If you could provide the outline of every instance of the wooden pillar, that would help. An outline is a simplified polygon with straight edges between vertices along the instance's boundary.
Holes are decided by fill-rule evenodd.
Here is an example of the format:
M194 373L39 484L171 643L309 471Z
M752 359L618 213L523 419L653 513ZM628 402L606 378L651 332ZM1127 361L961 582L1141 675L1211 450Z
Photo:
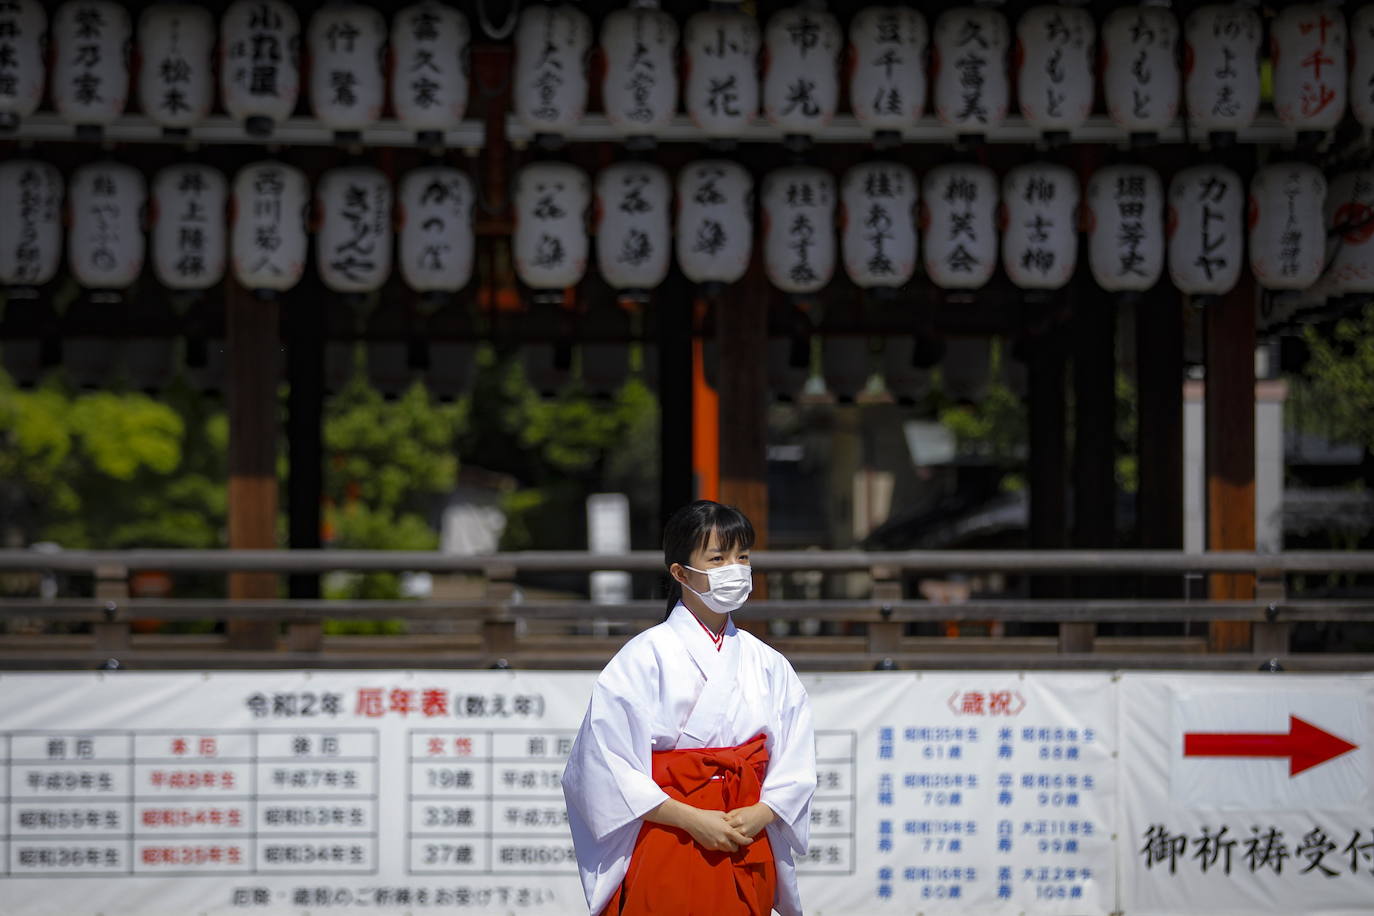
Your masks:
M1161 283L1154 294L1139 300L1135 322L1138 405L1137 449L1139 473L1137 500L1138 541L1141 548L1178 550L1184 547L1184 414L1183 403L1184 361L1184 304L1181 296L1170 284ZM1182 578L1146 577L1143 591L1152 597L1175 598L1182 596Z
M756 533L755 549L765 549L768 544L768 497L766 475L767 415L768 399L766 359L769 290L756 257L743 281L732 287L715 312L720 362L717 378L719 409L720 501L740 508L751 521ZM766 585L761 576L756 576L755 595L766 598Z
M1033 549L1062 549L1068 546L1067 502L1069 457L1066 442L1067 409L1066 400L1066 363L1064 347L1058 329L1052 327L1028 343L1029 449L1027 475L1029 487L1029 546ZM1031 577L1031 595L1038 598L1065 597L1068 585L1062 576L1041 576Z
M288 336L287 367L289 388L287 427L289 465L288 488L289 541L292 549L317 549L321 547L321 495L323 491L323 464L322 423L324 408L325 317L322 298L315 296L301 296L292 302L284 317ZM317 650L322 648L322 625L318 620L288 622L288 644L292 650ZM294 599L317 599L321 597L319 574L292 574L289 579L289 596Z
M660 413L660 519L665 520L680 507L692 501L694 495L693 476L693 301L691 284L675 270L655 300L659 375L658 386Z

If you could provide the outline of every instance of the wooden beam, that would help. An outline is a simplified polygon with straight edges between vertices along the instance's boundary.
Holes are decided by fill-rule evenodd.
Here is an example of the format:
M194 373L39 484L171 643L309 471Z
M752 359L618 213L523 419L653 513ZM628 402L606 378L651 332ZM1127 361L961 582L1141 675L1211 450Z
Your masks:
M1079 548L1112 548L1116 546L1116 519L1115 433L1116 421L1115 374L1116 300L1113 296L1091 295L1071 287L1073 367L1074 404L1073 483L1073 546ZM1092 651L1097 627L1092 623L1064 623L1060 624L1061 651ZM1079 597L1109 597L1115 581L1111 576L1086 576L1075 579L1073 593Z
M1184 412L1183 405L1184 361L1184 303L1178 291L1164 280L1153 294L1139 300L1135 320L1138 408L1137 447L1139 482L1136 505L1139 547L1147 549L1181 549L1184 544ZM1182 593L1182 576L1143 578L1144 593L1154 597L1179 597Z

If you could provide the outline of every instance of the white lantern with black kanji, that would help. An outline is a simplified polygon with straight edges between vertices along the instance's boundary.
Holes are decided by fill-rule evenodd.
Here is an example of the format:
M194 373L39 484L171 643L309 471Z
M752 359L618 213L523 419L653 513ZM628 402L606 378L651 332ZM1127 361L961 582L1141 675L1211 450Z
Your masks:
M933 34L934 107L941 123L963 135L982 135L1001 126L1007 114L1010 96L1008 61L1010 33L1006 18L999 10L983 7L957 7L944 11L936 21Z
M1194 10L1186 20L1184 61L1185 97L1190 127L1194 130L1216 134L1231 134L1247 128L1253 123L1260 101L1259 56L1263 25L1256 10L1237 5L1209 5Z
M215 286L223 278L226 262L227 242L226 221L227 181L217 169L197 164L182 164L166 167L157 173L152 182L151 239L153 272L162 286L177 290L202 290Z
M310 64L310 104L315 117L324 125L336 131L347 132L359 131L375 123L380 117L385 99L384 61L387 35L386 19L376 9L359 3L327 4L317 10L310 21L307 36Z
M67 121L79 126L99 126L111 123L125 111L129 90L129 59L131 40L131 22L124 6L109 0L70 0L58 7L52 22L53 59L51 92L56 110Z
M255 136L268 136L277 124L291 116L298 99L301 79L299 56L300 26L298 17L291 5L281 0L234 0L221 19L219 47L221 96L224 108L232 118L244 124L247 132Z
M1320 170L1311 164L1289 162L1264 166L1257 172L1251 182L1248 219L1250 231L1249 255L1252 272L1260 285L1267 289L1284 290L1303 290L1315 283L1321 274L1325 256L1324 211L1327 183Z
M1177 116L1180 96L1180 74L1177 56L1179 33L1177 18L1169 8L1155 6L1135 6L1115 9L1102 25L1103 67L1102 81L1107 111L1113 123L1132 134L1155 135L1170 126Z
M693 283L723 285L736 282L744 276L752 255L753 231L753 180L749 172L736 162L725 160L699 160L688 164L679 171L677 179L677 215L674 235L677 261L685 277Z
M761 202L764 224L764 264L768 279L779 289L790 294L809 294L823 289L832 279L836 259L835 226L835 182L829 172L815 167L799 166L776 170L765 176L761 189Z
M613 164L597 174L595 185L597 223L596 230L596 249L598 270L609 286L616 290L643 291L654 289L663 282L669 269L671 256L670 215L672 188L668 174L657 165L635 162Z
M1152 168L1135 164L1110 166L1093 172L1085 194L1089 265L1097 285L1104 291L1134 293L1143 292L1153 288L1162 275L1165 261L1165 205L1163 185L1158 173Z
M612 128L623 137L651 136L670 124L676 112L678 93L676 58L679 33L677 24L669 14L655 7L613 10L603 22L599 42L605 61L602 95L603 108Z
M214 91L213 51L215 43L215 24L210 14L204 7L185 4L159 4L146 9L139 20L138 35L141 64L138 82L138 92L141 108L152 120L165 128L184 129L195 124L211 112Z
M386 175L379 170L368 166L347 166L326 171L319 179L315 191L318 225L316 240L316 260L320 277L328 289L343 293L366 293L378 290L386 281L391 271L393 219L392 189Z
M412 170L403 176L397 188L399 233L398 254L400 273L407 286L420 293L455 293L467 285L473 273L475 252L475 237L473 224L474 186L466 173L452 167L436 166Z
M1374 5L1365 5L1353 14L1350 24L1351 65L1349 91L1351 109L1357 121L1366 128L1374 128Z
M856 118L863 127L875 133L900 133L916 125L924 111L927 93L926 52L929 36L925 18L915 9L901 7L870 7L856 13L850 24L849 90L851 107Z
M761 33L754 17L735 10L711 10L693 14L687 21L684 32L684 102L689 118L706 136L727 138L740 135L752 122L759 110L760 98L758 63Z
M997 266L998 240L996 225L999 192L997 178L990 169L977 165L956 164L939 166L926 173L921 192L921 224L925 270L937 287L945 289L978 289L990 280Z
M1081 127L1087 120L1093 106L1096 28L1091 16L1084 8L1060 6L1036 6L1025 12L1017 22L1016 61L1019 111L1030 126L1043 134L1062 135Z
M1327 275L1331 278L1334 295L1374 294L1374 169L1341 172L1331 180L1325 207L1325 224L1327 228Z
M469 93L469 64L470 30L467 18L456 8L431 0L401 9L393 19L390 37L391 57L391 100L399 122L416 133L441 132L458 128L466 112Z
M260 292L282 292L296 286L303 274L307 253L307 214L310 203L308 180L300 170L277 161L263 161L244 166L235 176L232 187L231 208L230 257L235 277L240 286Z
M541 5L527 7L521 12L515 36L515 53L512 88L514 109L517 119L530 131L537 134L562 134L573 128L581 121L586 109L588 93L587 63L592 41L592 26L586 15L573 6L564 4L559 6Z
M585 275L588 257L587 215L591 202L591 187L587 174L575 166L562 163L541 162L526 166L517 173L514 188L514 231L512 241L516 272L523 283L535 290L562 290L575 286Z
M831 123L837 109L839 94L839 58L844 42L840 26L834 17L825 12L804 7L781 9L770 17L764 31L765 57L763 83L763 106L767 120L786 134L811 135Z
M1077 177L1069 168L1057 165L1035 163L1016 167L1007 172L1003 179L1002 202L1005 223L1001 240L1003 266L1012 282L1022 289L1046 290L1061 289L1073 276L1077 258L1079 189Z
M1271 54L1273 66L1273 102L1276 114L1285 125L1299 132L1319 132L1332 130L1345 114L1347 87L1346 22L1340 7L1329 4L1304 4L1283 7L1274 19L1271 28Z
M1224 295L1238 283L1243 257L1245 213L1245 191L1239 175L1225 167L1206 165L1192 167L1176 173L1170 185L1168 200L1168 258L1170 277L1180 292L1192 295Z
M144 263L146 243L143 230L147 192L145 179L139 171L128 165L105 161L80 166L72 174L68 189L69 225L67 252L70 271L79 284L89 289L123 290L139 278Z
M840 186L843 261L847 275L860 288L897 288L908 282L914 274L917 260L917 217L918 187L914 173L907 166L891 162L870 162L854 166L845 173Z
M45 81L44 50L47 34L47 14L38 0L14 0L0 5L0 129L13 130L22 119L31 116L41 104Z
M51 163L24 159L10 159L0 163L0 212L6 215L0 223L0 287L37 287L51 281L57 273L61 256L64 188L61 173Z

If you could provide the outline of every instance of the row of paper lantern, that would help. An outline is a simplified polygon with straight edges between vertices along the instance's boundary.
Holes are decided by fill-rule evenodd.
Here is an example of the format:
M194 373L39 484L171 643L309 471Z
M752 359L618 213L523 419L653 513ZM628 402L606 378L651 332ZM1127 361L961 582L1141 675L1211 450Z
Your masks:
M982 165L936 166L920 180L903 164L872 161L849 169L838 184L828 171L801 165L767 173L761 185L762 259L769 280L784 292L806 296L830 284L838 263L860 288L900 287L914 278L919 257L931 282L945 289L978 289L991 279L999 262L1013 283L1024 289L1061 289L1076 271L1080 227L1087 231L1089 268L1101 289L1124 292L1149 290L1160 280L1167 257L1170 279L1185 294L1225 294L1239 280L1248 229L1250 267L1262 287L1304 291L1322 278L1333 294L1374 291L1374 170L1344 173L1331 184L1309 163L1275 163L1258 170L1247 193L1236 172L1208 164L1176 173L1166 191L1158 173L1144 165L1116 165L1094 172L1082 200L1076 174L1063 166L1039 163L1017 166L1001 179ZM65 213L69 271L82 286L99 289L127 288L142 273L148 229L155 277L172 290L207 289L222 280L228 263L240 285L257 290L288 290L302 280L313 222L317 270L326 288L347 294L377 291L391 275L394 252L403 283L421 293L453 293L469 284L474 263L473 186L467 174L447 166L424 167L402 175L395 191L382 171L353 165L324 172L316 185L313 220L308 178L298 169L272 160L245 166L229 183L219 171L201 164L172 165L153 176L150 202L142 173L127 165L107 161L78 167L65 193L60 172L39 160L10 160L0 166L0 285L35 286L51 281L59 269ZM675 189L663 168L643 162L616 163L591 178L572 164L538 163L521 168L515 180L513 251L517 276L533 290L566 290L584 278L593 246L586 215L594 208L596 267L611 288L632 293L655 289L666 279L673 255L687 280L700 284L730 284L742 279L754 251L753 179L741 165L725 160L701 160L682 169Z

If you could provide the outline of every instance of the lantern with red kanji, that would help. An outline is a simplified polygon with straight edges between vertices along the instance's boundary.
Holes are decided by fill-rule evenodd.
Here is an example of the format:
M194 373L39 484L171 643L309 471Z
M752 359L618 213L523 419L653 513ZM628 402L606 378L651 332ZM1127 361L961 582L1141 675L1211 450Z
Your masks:
M677 213L674 236L677 261L684 275L694 284L720 286L736 282L744 276L751 258L753 238L753 180L749 172L737 163L726 160L699 160L688 164L679 171L677 179Z
M215 24L209 12L203 7L185 4L159 4L146 9L139 20L138 41L141 63L138 81L138 92L141 109L154 121L166 129L182 130L195 124L209 114L214 96L213 52L215 41Z
M225 110L253 136L267 136L294 111L300 91L300 67L299 58L300 24L293 7L282 0L234 0L221 19L219 48L221 93Z
M861 288L875 289L900 287L909 281L915 273L918 240L917 219L918 186L914 173L907 166L892 162L869 162L854 166L845 173L840 186L841 208L841 242L844 267L851 280Z
M1331 180L1325 207L1327 275L1334 295L1374 294L1374 170L1362 169L1338 174Z
M428 140L439 141L443 132L457 128L465 115L469 93L469 59L470 31L467 18L457 9L434 0L426 0L398 11L392 22L390 37L391 59L391 101L399 122Z
M928 31L924 17L912 8L883 6L867 8L856 13L850 24L849 96L853 113L861 125L876 135L898 135L917 124L924 111L927 93L926 62Z
M1085 198L1085 214L1089 239L1088 252L1090 269L1098 286L1107 292L1138 293L1152 289L1162 275L1165 259L1165 203L1163 185L1158 172L1146 166L1132 164L1111 166L1095 171L1088 183Z
M1095 25L1089 13L1082 8L1062 6L1036 6L1025 12L1017 22L1016 64L1019 110L1030 126L1051 137L1061 137L1083 126L1091 112L1094 93Z
M10 159L0 163L0 213L6 214L5 231L0 232L0 287L38 287L55 278L61 259L64 188L61 173L51 163L26 159Z
M1003 266L1012 282L1021 289L1050 290L1062 288L1072 276L1076 265L1078 242L1077 230L1079 195L1078 180L1071 170L1063 166L1041 163L1034 163L1013 168L1004 175L1002 193L1004 225L1001 241Z
M323 124L335 131L345 133L360 131L374 124L380 117L385 99L384 61L387 35L386 19L375 8L355 3L326 4L316 11L310 21L307 36L310 65L310 104L315 117Z
M515 225L512 242L516 272L523 283L537 291L563 290L574 286L583 278L587 265L589 244L586 220L591 201L591 188L586 172L566 163L540 162L523 167L516 176L514 190L514 208Z
M310 204L309 187L305 174L293 167L277 161L262 161L245 166L236 174L231 189L230 260L237 283L262 297L288 290L298 284L303 274L307 252L307 215Z
M598 270L611 289L640 295L659 286L666 277L671 261L670 215L672 189L668 174L657 165L637 162L625 162L611 165L597 174L595 188L597 222L596 229L596 250Z
M670 124L676 112L678 93L676 58L679 33L675 20L656 6L614 10L602 24L600 44L605 61L605 71L602 86L603 109L612 127L619 135L629 138L652 136Z
M520 123L535 134L560 135L572 129L581 121L587 105L588 83L587 63L592 41L592 26L586 15L573 6L563 4L530 6L521 11L516 32L512 92L515 115Z
M47 37L48 21L44 7L36 0L15 0L0 7L0 29L6 37L5 46L7 53L0 56L0 129L11 130L37 110L42 100L45 78L43 53Z
M1374 5L1366 5L1357 10L1353 15L1350 22L1351 69L1350 74L1350 107L1358 123L1367 128L1374 127Z
M192 291L208 289L221 281L225 272L227 243L226 226L227 183L222 173L209 166L198 164L180 164L163 168L152 180L151 239L153 271L159 282L168 289Z
M456 293L468 284L473 273L475 252L475 237L473 223L474 188L471 179L462 171L448 166L432 166L415 169L406 173L398 183L398 263L402 279L409 288L421 293Z
M119 290L126 288L137 280L144 264L146 245L144 226L147 191L144 176L130 165L103 161L81 166L71 176L68 195L70 218L67 247L69 268L77 282L88 289Z
M1010 33L1006 18L999 10L983 7L957 7L944 11L936 21L933 34L934 107L941 123L963 135L982 135L1001 126L1007 114L1010 95L1008 63Z
M128 13L122 5L108 0L70 0L58 7L52 22L53 58L52 95L56 110L65 120L81 128L98 129L113 122L124 112L129 94L131 25Z
M1237 5L1208 5L1196 9L1187 18L1185 28L1185 98L1191 130L1217 135L1231 135L1250 126L1256 115L1260 100L1259 56L1262 31L1260 17L1254 9Z
M836 19L827 13L801 6L779 10L770 17L764 31L765 63L763 82L763 108L768 121L786 134L804 136L813 134L830 123L837 109L839 93L839 56L843 48L843 35Z
M1170 126L1177 116L1180 96L1180 75L1177 57L1179 30L1176 17L1169 8L1155 6L1135 6L1115 9L1102 25L1103 66L1102 81L1107 110L1112 122L1133 135L1152 136Z
M1214 296L1228 293L1238 282L1243 258L1245 193L1241 179L1234 171L1220 166L1205 165L1192 167L1178 172L1171 181L1168 198L1168 267L1173 284L1184 294Z
M952 290L969 290L981 288L990 280L997 266L998 241L995 216L998 208L998 183L995 174L987 167L965 164L937 166L925 175L921 191L921 227L925 271L937 287Z
M1320 133L1335 128L1345 114L1347 87L1346 23L1340 8L1329 4L1303 4L1284 7L1274 19L1271 29L1271 53L1273 64L1273 101L1276 114L1285 125L1302 133Z

